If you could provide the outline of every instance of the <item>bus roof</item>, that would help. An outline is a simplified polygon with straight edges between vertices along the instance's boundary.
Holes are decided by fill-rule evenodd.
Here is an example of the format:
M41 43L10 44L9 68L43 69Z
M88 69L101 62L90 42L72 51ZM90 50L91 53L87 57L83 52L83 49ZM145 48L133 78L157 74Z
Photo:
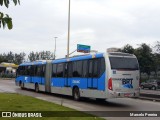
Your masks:
M41 65L46 64L46 61L36 61L32 62L25 62L19 65L20 66L35 65Z
M90 54L77 56L76 56L68 58L57 59L52 61L52 63L59 63L73 61L84 60L94 58L98 58L103 57L103 53L98 53L94 54Z

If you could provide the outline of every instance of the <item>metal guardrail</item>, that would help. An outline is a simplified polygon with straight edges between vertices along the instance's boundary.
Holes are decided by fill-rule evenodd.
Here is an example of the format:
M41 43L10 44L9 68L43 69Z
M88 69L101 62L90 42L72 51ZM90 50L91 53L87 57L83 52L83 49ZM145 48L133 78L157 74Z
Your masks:
M151 94L145 93L141 93L140 96L143 97L145 97L156 98L160 99L160 95L158 94Z
M138 98L134 98L137 99L146 100L153 101L160 102L160 89L154 90L144 89L140 89L140 96Z

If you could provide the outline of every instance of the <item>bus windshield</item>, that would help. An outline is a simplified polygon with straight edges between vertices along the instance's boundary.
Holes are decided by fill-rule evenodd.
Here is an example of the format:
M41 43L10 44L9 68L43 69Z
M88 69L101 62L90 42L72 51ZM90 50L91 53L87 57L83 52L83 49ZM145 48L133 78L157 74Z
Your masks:
M138 70L139 69L138 62L136 58L131 58L127 57L129 58L125 57L109 57L109 58L111 65L111 69L115 69L130 70Z

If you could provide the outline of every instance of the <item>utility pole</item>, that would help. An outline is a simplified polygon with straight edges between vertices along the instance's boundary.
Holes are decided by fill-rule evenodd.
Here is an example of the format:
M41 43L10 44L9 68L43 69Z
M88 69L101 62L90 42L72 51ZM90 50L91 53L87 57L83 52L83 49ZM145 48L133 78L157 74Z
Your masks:
M54 56L54 60L56 57L56 39L59 37L54 37L55 39L55 45Z
M67 58L69 58L69 49L70 45L69 47L70 43L70 7L71 3L70 0L69 1L69 5L68 18L68 37L67 50Z

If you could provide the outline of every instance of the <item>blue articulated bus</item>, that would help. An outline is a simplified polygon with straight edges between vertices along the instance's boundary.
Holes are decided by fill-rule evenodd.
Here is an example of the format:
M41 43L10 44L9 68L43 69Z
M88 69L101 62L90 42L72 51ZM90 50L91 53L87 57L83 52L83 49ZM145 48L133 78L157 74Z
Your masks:
M97 53L95 54L91 54L80 56L75 56L75 57L59 59L55 60L39 61L24 63L20 65L17 71L16 85L20 86L22 89L25 88L34 89L36 92L41 91L52 93L67 95L73 96L74 100L78 100L82 97L86 97L106 100L107 98L130 97L139 97L139 70L137 58L134 55L125 53Z

